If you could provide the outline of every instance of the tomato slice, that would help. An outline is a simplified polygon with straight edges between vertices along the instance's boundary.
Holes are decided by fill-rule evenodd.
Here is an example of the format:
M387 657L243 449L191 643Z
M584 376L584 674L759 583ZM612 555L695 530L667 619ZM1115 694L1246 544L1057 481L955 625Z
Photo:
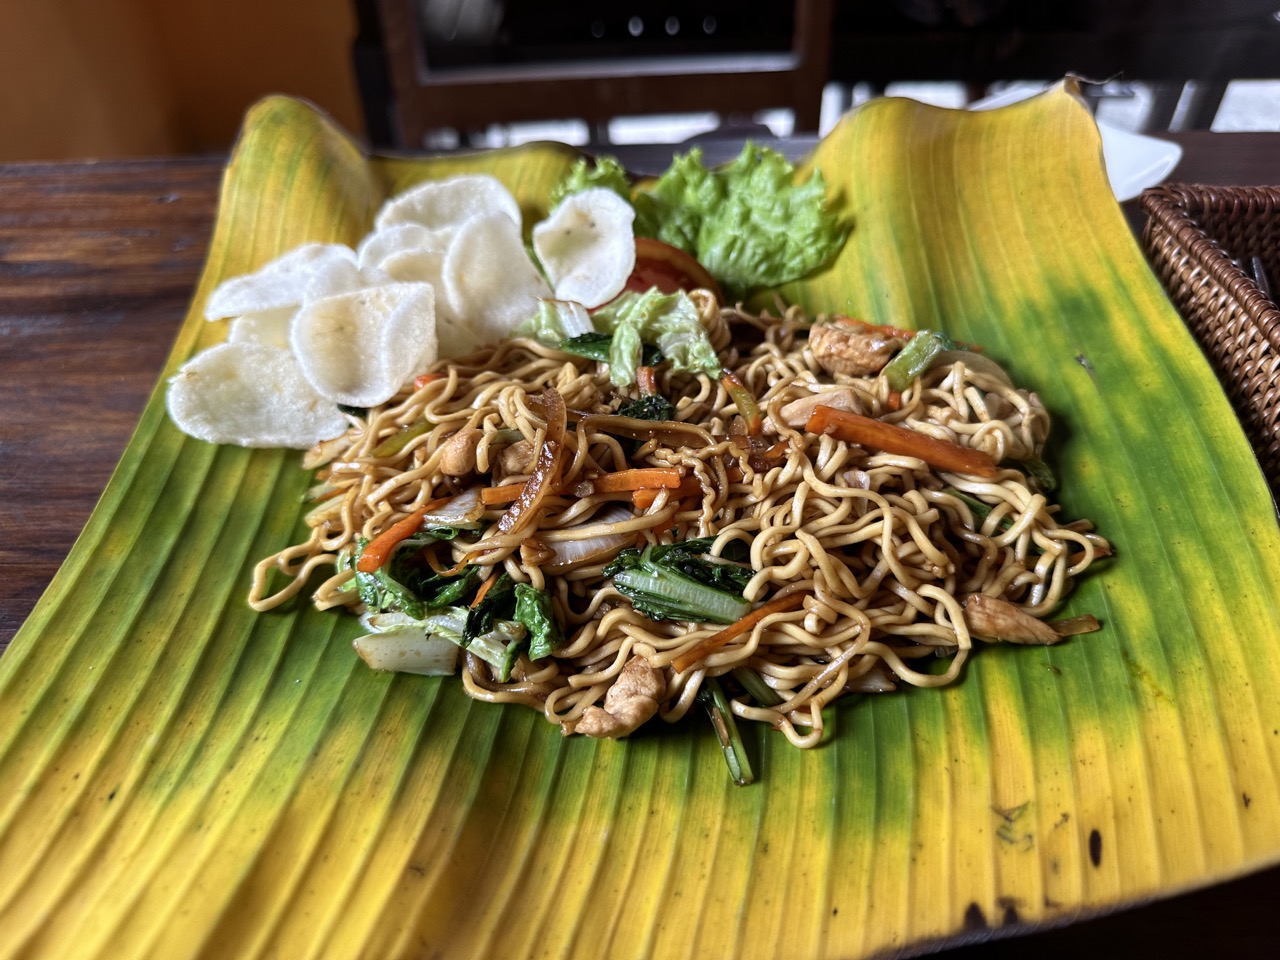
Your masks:
M653 238L636 237L636 264L625 285L625 289L643 293L655 286L665 293L673 293L679 290L709 289L715 294L718 300L723 301L723 297L717 282L696 259L681 249Z

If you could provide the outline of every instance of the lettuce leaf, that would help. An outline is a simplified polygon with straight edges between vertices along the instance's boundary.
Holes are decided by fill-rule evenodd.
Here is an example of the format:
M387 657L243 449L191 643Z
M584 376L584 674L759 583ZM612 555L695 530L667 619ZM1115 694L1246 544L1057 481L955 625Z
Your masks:
M827 206L825 181L818 171L803 183L796 184L794 167L781 153L748 142L735 160L722 167L707 169L698 148L674 157L669 169L651 185L629 189L625 173L615 159L602 156L592 165L580 160L553 193L553 201L591 186L607 186L631 200L636 210L635 235L656 238L690 253L723 285L730 296L742 296L754 288L777 286L813 272L830 261L846 240L847 228Z
M752 288L777 286L813 272L831 260L843 244L848 233L837 217L826 208L826 184L818 171L802 184L794 183L794 167L777 151L747 143L737 158L727 165L708 172L697 149L678 159L653 186L638 192L633 202L637 209L636 234L652 236L690 252L731 294L741 296Z
M593 313L593 321L599 331L613 334L609 352L610 380L617 387L629 386L636 381L636 368L642 364L645 343L655 344L660 352L671 361L673 369L679 372L702 372L713 377L720 377L721 363L701 324L696 306L683 290L669 295L654 288L645 293L626 292Z
M430 538L419 535L399 544L388 561L371 574L359 571L354 564L367 542L363 537L358 540L359 550L348 559L361 599L371 613L399 612L420 620L431 612L460 603L475 591L479 582L478 568L468 567L455 576L438 575L421 554L421 548Z
M513 619L525 626L529 635L529 658L536 661L551 655L563 642L563 634L560 626L554 617L550 593L527 584L519 583L514 586L516 599Z
M593 160L578 158L564 179L553 188L550 196L551 208L555 207L567 196L592 188L602 187L612 190L627 200L631 200L631 186L629 178L625 170L615 157L602 155Z

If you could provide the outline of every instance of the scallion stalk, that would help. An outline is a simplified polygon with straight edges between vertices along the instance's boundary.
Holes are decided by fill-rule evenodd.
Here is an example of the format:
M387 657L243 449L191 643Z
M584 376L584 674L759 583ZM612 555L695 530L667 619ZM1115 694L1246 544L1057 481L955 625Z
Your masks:
M737 786L745 786L755 781L747 753L728 700L718 679L714 677L706 677L703 681L698 693L698 698L707 711L713 725L733 781Z
M903 349L883 368L882 372L892 390L899 392L906 390L917 377L928 369L941 352L957 348L956 344L944 334L929 330L922 330L915 334Z

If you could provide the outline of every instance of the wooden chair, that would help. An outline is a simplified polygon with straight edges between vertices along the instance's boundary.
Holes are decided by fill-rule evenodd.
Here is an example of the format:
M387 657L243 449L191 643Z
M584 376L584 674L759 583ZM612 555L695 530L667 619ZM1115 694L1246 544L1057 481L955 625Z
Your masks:
M795 0L791 48L781 53L663 56L592 61L547 62L434 70L426 57L415 0L375 0L389 85L391 138L397 147L420 149L429 130L448 127L460 131L481 129L491 124L554 119L581 119L598 128L617 116L711 111L723 115L747 115L765 108L788 107L794 110L796 132L818 130L822 93L828 72L832 0Z

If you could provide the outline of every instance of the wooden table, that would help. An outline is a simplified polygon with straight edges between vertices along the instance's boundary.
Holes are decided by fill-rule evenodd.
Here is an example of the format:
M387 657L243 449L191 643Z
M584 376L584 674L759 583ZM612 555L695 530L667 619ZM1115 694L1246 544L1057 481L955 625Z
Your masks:
M62 562L111 475L168 354L198 276L210 235L223 159L215 158L0 166L0 532L0 651L7 644ZM1277 951L1271 910L1280 899L1280 867L1232 883L1058 930L958 949L955 957L1075 957L1087 952L1098 960L1146 955L1272 957ZM1176 179L1219 184L1280 184L1280 134L1212 134L1199 132L1168 135L1186 148ZM635 170L662 168L670 148L642 147L615 151ZM705 144L710 159L733 154L739 145L712 141ZM789 152L802 152L807 143L795 142Z

